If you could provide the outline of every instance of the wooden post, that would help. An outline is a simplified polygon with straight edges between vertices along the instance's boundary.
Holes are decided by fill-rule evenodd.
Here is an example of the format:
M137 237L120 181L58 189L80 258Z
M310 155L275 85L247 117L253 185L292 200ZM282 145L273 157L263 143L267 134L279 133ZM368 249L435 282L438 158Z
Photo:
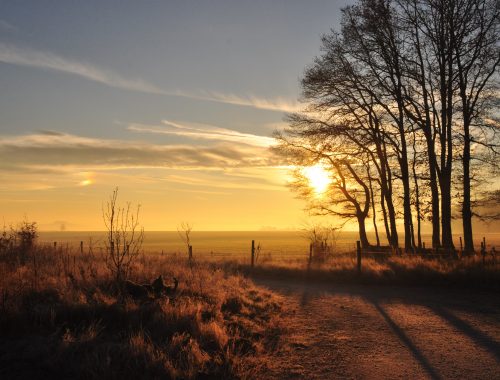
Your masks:
M481 247L482 263L484 266L485 262L486 251L484 242L481 242Z
M361 274L361 248L360 241L358 241L356 242L357 254L357 268L358 274Z
M82 255L83 253L83 241L81 241L80 244L80 251Z
M57 248L57 242L55 241L53 242L54 250L58 249Z
M189 245L189 259L191 262L192 258L192 245Z
M256 241L252 240L251 251L251 265L252 269L254 267L255 259L255 242Z
M485 264L486 252L486 243L484 235L483 238L483 249L482 253L483 257L483 265Z
M309 250L309 260L308 265L310 266L312 264L313 252L313 245L314 244L310 243Z

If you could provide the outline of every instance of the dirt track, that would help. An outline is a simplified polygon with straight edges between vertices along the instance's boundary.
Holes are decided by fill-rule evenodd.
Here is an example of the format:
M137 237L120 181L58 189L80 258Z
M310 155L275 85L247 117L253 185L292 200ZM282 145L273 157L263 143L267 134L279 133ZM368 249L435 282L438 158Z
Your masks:
M270 371L260 374L258 378L281 379L293 378L314 379L484 379L500 379L500 298L498 294L427 288L398 288L371 286L337 285L332 286L281 281L255 280L256 283L282 295L286 303L285 322L289 328L283 347L273 358Z

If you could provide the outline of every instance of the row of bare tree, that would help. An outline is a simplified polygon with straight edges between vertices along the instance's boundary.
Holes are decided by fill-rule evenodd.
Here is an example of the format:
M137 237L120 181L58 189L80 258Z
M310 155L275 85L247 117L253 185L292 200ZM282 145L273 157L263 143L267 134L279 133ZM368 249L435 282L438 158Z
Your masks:
M432 226L432 244L434 248L454 249L452 237L452 218L458 215L462 220L465 252L474 252L472 217L478 215L479 203L498 205L500 191L490 190L498 174L498 135L500 123L498 107L500 96L498 65L500 61L499 28L500 4L498 0L361 0L355 5L344 8L340 33L334 31L322 37L322 52L306 70L301 83L306 104L304 112L288 115L289 127L275 135L279 142L277 150L293 164L299 166L321 164L331 172L332 182L327 193L320 197L316 196L299 170L295 171L294 189L307 200L309 209L316 214L328 214L357 220L361 243L365 247L370 245L366 232L366 220L371 215L377 245L381 245L377 223L382 223L389 246L396 248L400 245L397 225L401 219L404 226L404 247L406 251L422 247L421 229L424 220L429 220ZM489 210L483 217L499 217L494 211Z

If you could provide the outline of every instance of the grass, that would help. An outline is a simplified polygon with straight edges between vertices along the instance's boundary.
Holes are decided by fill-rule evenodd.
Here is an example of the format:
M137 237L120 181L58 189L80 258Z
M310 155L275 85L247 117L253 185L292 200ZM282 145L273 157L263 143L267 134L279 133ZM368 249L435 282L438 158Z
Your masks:
M428 286L453 286L459 288L474 288L488 290L500 290L500 260L491 256L487 256L484 264L481 256L465 257L461 259L441 258L428 258L421 256L407 256L363 257L361 273L358 273L355 253L345 253L332 256L326 260L309 265L306 259L271 260L260 262L253 268L243 261L236 261L226 262L226 271L238 271L255 278L284 279L334 283L351 283L371 285Z
M140 283L150 281L161 273L165 279L179 278L179 288L175 297L142 302L122 298L102 260L89 253L74 255L72 251L35 246L21 256L12 251L6 252L0 258L0 378L9 379L39 378L114 379L160 378L166 379L217 378L252 378L253 373L266 364L270 353L278 345L281 329L279 317L280 303L278 297L254 286L251 281L238 274L229 274L208 263L187 264L186 260L143 256L133 264L131 279Z

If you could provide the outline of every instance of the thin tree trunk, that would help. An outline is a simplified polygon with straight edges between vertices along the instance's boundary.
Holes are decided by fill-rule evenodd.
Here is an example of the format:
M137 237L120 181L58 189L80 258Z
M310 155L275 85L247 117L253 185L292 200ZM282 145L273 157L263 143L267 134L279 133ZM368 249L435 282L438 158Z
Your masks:
M381 194L380 201L383 217L384 226L387 240L389 245L392 246L392 242L387 215L386 207L385 202L385 197L382 190L381 189Z
M376 239L376 243L377 247L380 247L380 242L376 220L376 211L374 198L374 194L372 184L372 180L371 176L369 172L369 168L367 168L367 172L368 176L370 193L371 197L372 211L372 218Z
M432 223L432 246L435 250L441 246L440 239L440 218L439 195L439 191L437 181L436 158L434 150L434 143L431 136L426 134L427 149L430 179L429 183L431 191L431 209L432 217L431 215Z
M394 205L392 199L392 173L387 161L387 154L385 145L384 141L384 156L386 160L384 164L386 165L387 180L386 183L387 188L385 192L385 199L387 207L390 229L390 245L394 248L399 248L399 241L397 229L396 224L396 215Z
M417 246L420 251L422 247L421 230L421 220L420 199L419 186L417 173L416 168L417 159L416 150L416 138L414 134L413 147L413 157L412 168L414 184L415 194L415 206L417 217Z

